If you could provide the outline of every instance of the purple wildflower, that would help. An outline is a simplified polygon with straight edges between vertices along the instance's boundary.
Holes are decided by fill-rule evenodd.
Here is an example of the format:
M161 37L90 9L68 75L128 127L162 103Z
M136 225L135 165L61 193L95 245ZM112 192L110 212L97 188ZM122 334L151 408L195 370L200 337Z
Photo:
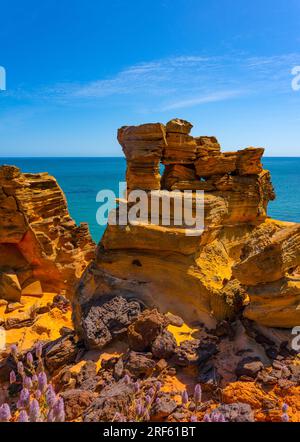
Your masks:
M198 384L195 386L194 393L194 399L196 404L197 404L201 403L202 395L202 391L201 386L202 385Z
M150 396L148 395L146 395L145 400L146 405L149 406L151 404L152 400Z
M14 358L16 358L18 353L18 349L16 345L14 344L12 344L10 348L11 349L11 353Z
M33 362L33 357L31 352L28 352L26 356L26 360L29 366L32 366Z
M289 407L288 404L284 403L282 406L282 409L283 413L286 413Z
M25 410L21 410L18 418L18 422L29 422L29 418L27 412Z
M30 401L29 413L30 421L33 422L38 422L40 419L40 409L38 401L36 399L32 399L31 403Z
M56 423L57 422L64 422L65 420L65 413L64 402L62 398L59 398L56 402L53 408L53 411Z
M34 394L35 398L39 401L42 395L42 392L40 390L36 390Z
M151 387L148 392L148 393L152 398L154 396L155 392L154 388Z
M141 403L138 402L136 406L136 413L137 417L142 417L144 415L145 411L145 410Z
M281 421L284 422L289 422L289 417L287 413L284 413L281 417Z
M23 408L27 408L29 404L30 398L30 393L28 389L27 388L23 388L21 391L19 398L19 400L17 404L17 407L21 409Z
M9 405L6 403L5 403L0 406L0 422L9 422L9 421L11 418L11 413Z
M35 373L32 377L32 382L34 387L37 388L38 386L38 378L36 374Z
M190 422L198 422L197 416L193 415L190 417Z
M53 422L55 421L53 409L49 410L49 411L47 415L47 422Z
M32 383L32 379L30 377L26 376L25 376L23 380L23 387L29 390L31 390L33 384Z
M186 390L185 389L182 393L181 398L183 406L184 405L186 405L187 404L189 399L188 394Z
M220 414L218 411L215 411L211 414L210 419L211 417L211 422L219 422Z
M38 384L39 388L43 394L46 391L47 387L47 377L45 372L43 370L38 376Z
M157 390L159 391L161 389L162 385L163 384L159 381L158 380L155 384Z
M13 369L10 373L10 384L14 384L16 381L16 375Z
M219 415L218 422L226 422L226 421L225 417L223 413L220 413Z
M50 384L46 392L46 399L47 405L51 408L55 405L56 401L56 395L52 385Z
M209 414L205 414L203 420L203 422L211 422L212 421Z
M140 390L140 382L138 381L137 380L134 384L134 389L135 393L138 393Z

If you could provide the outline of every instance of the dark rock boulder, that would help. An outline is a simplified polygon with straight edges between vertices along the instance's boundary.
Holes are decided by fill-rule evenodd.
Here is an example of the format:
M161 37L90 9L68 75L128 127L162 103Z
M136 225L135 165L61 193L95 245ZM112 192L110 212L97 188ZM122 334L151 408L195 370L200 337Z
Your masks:
M235 371L237 376L240 377L244 377L255 378L258 374L264 367L263 363L261 361L258 357L249 357L251 356L243 358L240 362L239 362Z
M59 338L48 345L43 350L43 354L45 358L45 364L47 369L52 372L65 366L74 363L76 359L77 355L79 351L79 347L76 342L74 335L68 335Z
M175 400L171 398L170 394L164 393L158 399L154 404L151 409L150 411L151 419L155 421L160 421L172 414L177 407L177 404Z
M134 394L134 387L133 383L126 383L123 379L118 382L112 385L110 385L102 389L100 393L98 398L94 401L88 409L83 415L83 422L111 422L114 420L116 413L121 413L125 410L128 410L132 402L132 398Z
M161 334L156 337L151 346L151 351L154 357L158 359L169 359L174 353L176 346L177 346L176 341L173 335L173 334L166 330L164 330Z
M162 331L166 327L168 323L167 319L155 309L151 310L146 310L140 315L136 321L129 326L128 331L128 337L130 348L136 351L145 351Z
M149 376L153 370L157 363L152 359L151 353L140 353L131 351L127 357L124 364L125 368L135 377L139 377L144 375Z
M226 422L254 422L254 414L249 404L241 403L237 402L237 403L228 404L224 404L215 409L214 412L218 412L222 414L224 417Z
M136 301L130 301L122 297L116 297L100 305L99 301L95 301L90 305L88 307L86 313L82 319L83 338L88 349L101 349L115 338L126 332L127 328L138 316L141 312L140 304Z
M81 416L88 407L95 401L97 396L93 392L79 389L72 389L61 393L61 397L63 398L65 406L66 421L71 421L76 419Z
M181 343L180 346L175 349L175 353L172 359L172 362L176 365L184 367L191 365L197 364L199 360L198 349L199 349L200 341L198 340L188 340Z
M76 387L79 389L85 390L94 391L100 379L100 376L97 376L97 366L95 362L91 361L87 361L83 366L79 372L76 377Z

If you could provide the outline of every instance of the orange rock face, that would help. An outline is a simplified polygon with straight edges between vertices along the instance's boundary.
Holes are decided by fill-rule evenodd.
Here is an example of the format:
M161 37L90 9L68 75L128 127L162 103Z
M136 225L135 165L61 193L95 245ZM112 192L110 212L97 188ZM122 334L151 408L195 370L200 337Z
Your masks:
M261 160L263 149L253 147L235 152L221 152L219 143L215 137L191 137L190 132L192 125L184 120L173 119L164 126L160 123L121 128L118 133L118 139L124 150L128 163L127 177L130 188L156 189L156 196L167 197L171 191L176 190L171 209L170 224L164 223L160 212L158 225L144 219L126 226L109 225L99 246L96 259L88 268L83 277L74 302L74 321L79 324L82 310L91 299L118 294L139 299L148 306L159 308L161 312L170 311L181 316L188 322L201 319L206 324L232 317L243 312L246 317L268 326L288 328L300 324L299 293L299 225L274 221L267 218L267 205L275 196L269 172L262 169ZM204 232L199 236L187 236L184 225L178 226L174 222L174 208L185 189L190 190L204 190ZM166 166L161 181L158 175L159 160ZM199 197L194 192L190 197L194 211Z
M83 224L78 227L69 215L65 196L54 178L46 173L34 174L22 174L18 168L11 166L1 166L0 171L0 250L2 251L0 261L0 273L13 272L19 283L23 294L29 294L33 296L42 296L41 290L57 292L63 290L71 297L73 296L74 285L93 256L94 246L87 225ZM5 298L5 290L0 296Z

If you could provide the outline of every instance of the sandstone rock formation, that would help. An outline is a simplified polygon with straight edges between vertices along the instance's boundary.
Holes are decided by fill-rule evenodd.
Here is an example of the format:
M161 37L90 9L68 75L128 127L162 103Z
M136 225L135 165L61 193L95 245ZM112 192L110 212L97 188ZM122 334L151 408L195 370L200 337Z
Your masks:
M20 299L21 294L36 296L41 296L43 291L61 292L65 291L68 296L73 297L74 285L93 256L94 246L86 224L82 224L78 227L69 215L65 196L54 178L46 173L32 174L22 174L18 168L11 166L1 166L0 172L0 297L10 301Z
M86 270L81 280L74 303L74 322L77 329L81 333L82 319L91 300L101 303L109 297L120 296L138 300L144 305L157 308L162 312L170 312L181 316L188 322L199 320L207 325L242 314L258 323L275 327L291 327L300 324L300 271L300 244L299 225L272 220L267 217L267 203L275 198L270 173L262 168L261 159L264 149L252 147L234 152L221 152L219 143L215 137L202 136L193 138L189 133L192 125L184 120L174 119L164 125L159 123L121 128L117 136L128 160L127 179L129 189L155 190L155 194L161 197L169 195L171 191L176 190L171 211L171 220L176 199L181 198L183 190L204 190L204 230L200 236L190 236L186 234L186 226L164 225L160 216L158 223L150 223L143 219L132 225L108 225L98 249L96 258ZM159 160L166 166L161 181L158 174ZM199 197L195 192L190 196L194 208Z

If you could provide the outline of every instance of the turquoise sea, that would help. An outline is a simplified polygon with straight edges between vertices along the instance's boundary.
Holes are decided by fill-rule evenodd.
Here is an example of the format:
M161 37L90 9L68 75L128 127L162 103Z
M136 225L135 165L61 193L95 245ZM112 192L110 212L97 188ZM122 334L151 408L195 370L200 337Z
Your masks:
M99 190L106 189L111 189L118 195L119 182L125 181L125 170L126 166L125 159L120 157L108 158L104 157L90 158L51 158L42 157L38 158L0 158L0 164L13 164L21 168L22 172L48 172L56 178L66 195L71 215L77 222L88 222L94 241L99 242L105 228L97 225L95 214L100 204L96 202L96 196ZM271 171L273 184L275 188L277 196L276 200L269 205L269 215L277 219L300 222L300 157L295 158L281 157L264 158L264 167Z

